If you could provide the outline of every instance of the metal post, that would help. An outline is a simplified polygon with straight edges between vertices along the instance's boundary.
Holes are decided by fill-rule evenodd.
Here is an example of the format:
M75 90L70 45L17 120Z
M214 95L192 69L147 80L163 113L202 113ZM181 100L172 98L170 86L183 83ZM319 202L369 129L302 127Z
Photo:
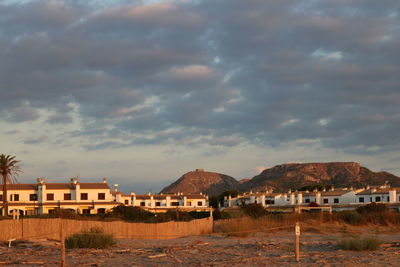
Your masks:
M295 258L298 263L300 260L300 226L298 222L296 222L295 229Z

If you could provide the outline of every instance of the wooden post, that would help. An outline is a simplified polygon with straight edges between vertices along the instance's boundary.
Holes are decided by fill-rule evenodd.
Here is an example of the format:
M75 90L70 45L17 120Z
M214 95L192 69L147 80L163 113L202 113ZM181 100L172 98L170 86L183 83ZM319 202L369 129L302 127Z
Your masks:
M295 229L295 258L298 263L300 260L300 226L298 222L296 222Z
M65 267L66 266L65 261L65 243L64 232L62 226L63 226L62 223L63 219L61 217L60 220L60 235L61 257L60 266L63 267Z
M24 216L22 216L21 222L21 226L22 230L21 228L22 232L21 230L22 234L21 232L22 239L24 239Z

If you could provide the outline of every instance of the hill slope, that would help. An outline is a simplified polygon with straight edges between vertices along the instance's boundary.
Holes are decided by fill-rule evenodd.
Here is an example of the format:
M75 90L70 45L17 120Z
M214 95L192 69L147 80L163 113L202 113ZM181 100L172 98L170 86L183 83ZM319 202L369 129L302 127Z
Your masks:
M186 193L198 193L202 192L210 196L216 196L222 193L227 190L233 189L237 189L239 186L239 182L232 177L222 174L212 172L208 172L201 169L197 169L196 171L192 171L187 173L182 176L176 181L170 185L162 189L160 193L175 193L179 192Z
M373 172L366 168L355 162L332 162L326 163L282 164L265 170L259 175L240 185L240 190L245 191L250 191L265 190L266 187L271 187L278 191L293 189L297 189L307 185L321 184L339 186L355 186L359 187L369 185L381 185L388 181L391 186L400 186L400 178L392 174L385 172Z

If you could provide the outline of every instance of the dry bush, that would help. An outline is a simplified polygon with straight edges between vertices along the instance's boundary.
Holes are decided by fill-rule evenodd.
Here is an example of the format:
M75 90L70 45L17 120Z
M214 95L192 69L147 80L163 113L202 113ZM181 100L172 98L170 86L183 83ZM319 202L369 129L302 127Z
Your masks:
M369 250L375 250L379 249L381 244L382 244L382 241L374 237L367 237L365 238L355 237L353 238L346 238L339 241L338 244L339 245L341 249L348 250L360 251Z

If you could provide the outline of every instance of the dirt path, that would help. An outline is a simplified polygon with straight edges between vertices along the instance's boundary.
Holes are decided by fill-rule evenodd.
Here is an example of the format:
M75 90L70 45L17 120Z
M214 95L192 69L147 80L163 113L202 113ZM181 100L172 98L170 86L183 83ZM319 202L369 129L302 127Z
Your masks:
M244 238L227 237L216 235L180 238L172 240L136 240L120 239L114 248L101 250L91 249L75 249L67 250L67 266L280 266L287 265L310 266L400 266L400 233L373 234L385 242L378 251L355 252L340 250L336 244L343 234L337 233L328 234L316 233L304 233L301 237L301 261L299 265L294 261L293 244L293 232L278 232L273 234L258 234ZM0 263L6 263L12 266L59 266L59 248L57 242L53 241L17 242L14 247L9 248L5 245L0 247Z

